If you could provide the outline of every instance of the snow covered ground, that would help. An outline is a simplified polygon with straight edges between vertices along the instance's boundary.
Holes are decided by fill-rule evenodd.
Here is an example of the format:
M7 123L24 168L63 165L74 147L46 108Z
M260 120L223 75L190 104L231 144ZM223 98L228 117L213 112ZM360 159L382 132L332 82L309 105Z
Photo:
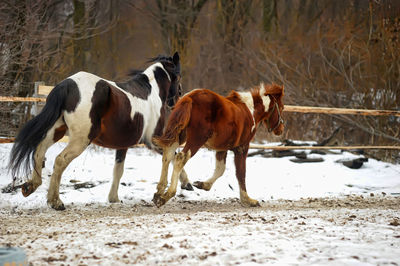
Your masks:
M259 200L284 199L298 199L306 197L320 197L348 195L354 193L360 194L379 193L384 192L389 195L400 195L400 165L394 165L370 159L358 170L350 169L335 161L360 157L347 152L339 154L330 154L322 156L315 153L309 157L323 157L324 162L299 164L289 161L294 157L278 158L264 158L260 156L248 157L247 162L247 189L250 196ZM61 183L61 198L67 206L72 203L76 204L93 203L105 203L111 184L115 150L95 147L88 149L70 164L64 173ZM135 148L129 150L125 164L125 170L119 192L120 199L127 203L137 203L143 200L150 203L156 189L156 185L159 179L161 166L161 156L145 148ZM15 206L26 208L46 207L46 195L55 157L64 147L66 143L58 143L51 147L46 155L46 167L43 171L43 185L33 194L27 198L23 197L21 193L13 194L0 194L0 207ZM213 200L235 198L239 196L232 153L228 153L226 172L214 185L213 189L209 192L198 190L194 192L182 192L186 200ZM214 152L202 149L187 164L185 168L191 181L205 180L213 174L215 161ZM0 186L8 185L11 181L6 169L11 144L1 144L0 149ZM74 182L92 182L100 184L92 188L77 190L73 189Z
M114 150L89 148L65 170L61 183L61 198L68 210L59 213L46 206L46 195L50 176L55 157L64 147L65 143L56 143L47 153L46 167L43 172L43 185L26 199L19 191L12 193L0 193L0 245L22 246L26 251L29 259L34 265L59 264L95 264L110 265L117 261L124 264L195 265L271 264L364 265L389 264L400 265L400 166L369 159L359 170L349 169L336 161L360 157L349 153L320 155L314 154L308 157L322 157L324 162L299 164L289 161L291 157L279 158L249 157L247 161L247 189L250 196L262 202L260 208L244 208L238 202L239 195L232 153L228 153L226 172L214 185L211 191L178 191L177 196L158 210L151 202L160 174L161 156L144 148L129 149L119 191L120 204L107 204L107 196L111 183L114 160ZM202 149L188 163L185 168L191 181L204 180L212 175L215 161L213 152ZM0 189L11 182L6 167L11 144L0 144ZM89 188L74 189L76 182L93 182L96 186Z

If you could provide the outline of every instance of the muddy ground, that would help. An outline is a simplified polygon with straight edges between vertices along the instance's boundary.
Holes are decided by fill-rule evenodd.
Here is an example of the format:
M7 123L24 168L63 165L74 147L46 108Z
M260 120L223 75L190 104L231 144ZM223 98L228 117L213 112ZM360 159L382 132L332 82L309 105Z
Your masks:
M55 211L49 208L27 209L17 207L0 209L0 246L6 245L24 247L31 265L107 265L126 264L157 265L235 265L239 264L254 265L260 264L313 265L400 265L400 197L381 196L349 196L341 198L332 198L302 199L297 201L283 200L274 200L263 202L260 208L243 208L237 200L211 201L186 201L178 196L159 209L146 202L134 205L124 204L103 204L69 205L65 211Z

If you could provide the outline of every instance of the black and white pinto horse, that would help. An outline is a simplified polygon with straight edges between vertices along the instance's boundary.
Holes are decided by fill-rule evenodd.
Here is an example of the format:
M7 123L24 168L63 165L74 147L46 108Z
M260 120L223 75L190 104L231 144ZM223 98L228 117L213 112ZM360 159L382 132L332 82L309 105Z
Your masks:
M164 127L167 106L172 107L178 99L181 89L180 80L181 76L179 54L175 53L172 57L159 56L150 60L153 64L143 71L135 71L127 82L120 83L107 80L86 72L79 72L57 84L48 96L44 107L38 115L26 123L17 136L11 152L9 165L14 181L21 172L29 173L33 164L32 178L22 185L22 194L26 197L35 191L42 183L41 175L45 153L49 147L68 133L69 137L69 143L61 153L56 157L47 197L48 205L57 210L65 210L64 205L59 196L59 188L62 174L71 161L82 153L90 143L109 148L116 149L116 156L113 174L113 182L108 197L109 202L119 202L118 193L119 182L122 175L126 153L128 148L137 143L145 143L149 148L153 148L152 137L161 135ZM185 173L181 177L182 184L190 184Z

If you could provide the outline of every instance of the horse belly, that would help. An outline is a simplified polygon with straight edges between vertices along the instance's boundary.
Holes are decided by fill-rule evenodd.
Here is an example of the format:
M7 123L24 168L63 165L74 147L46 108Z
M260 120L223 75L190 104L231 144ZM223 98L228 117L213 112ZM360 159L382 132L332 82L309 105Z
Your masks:
M236 146L235 145L237 141L237 139L236 134L233 134L233 132L229 130L221 130L223 131L218 131L213 133L213 135L209 138L205 144L206 147L210 149L218 151L222 151L231 149Z
M121 120L114 116L105 117L102 119L101 128L100 134L93 140L93 143L105 147L118 149L121 148L127 148L136 144L140 141L143 133L144 123L143 115L139 113L135 113L133 119L125 119Z
M243 128L243 123L232 118L224 121L218 121L215 126L212 136L208 139L205 145L207 147L214 150L221 151L226 150L230 150L234 148L245 144L249 142L249 132Z

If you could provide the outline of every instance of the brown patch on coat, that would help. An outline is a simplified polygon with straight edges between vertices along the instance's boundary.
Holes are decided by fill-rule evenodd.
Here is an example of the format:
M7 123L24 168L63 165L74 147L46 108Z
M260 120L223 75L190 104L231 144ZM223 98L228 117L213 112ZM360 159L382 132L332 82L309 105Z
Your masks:
M96 89L93 95L92 101L93 103L90 113L90 117L92 122L92 127L89 134L89 138L95 144L105 147L119 149L127 148L138 143L143 133L144 121L143 114L136 112L133 118L131 116L131 104L126 94L119 89L101 79L96 85Z
M53 141L56 142L62 138L65 134L67 130L67 126L65 125L63 125L55 129L55 131L53 137Z

